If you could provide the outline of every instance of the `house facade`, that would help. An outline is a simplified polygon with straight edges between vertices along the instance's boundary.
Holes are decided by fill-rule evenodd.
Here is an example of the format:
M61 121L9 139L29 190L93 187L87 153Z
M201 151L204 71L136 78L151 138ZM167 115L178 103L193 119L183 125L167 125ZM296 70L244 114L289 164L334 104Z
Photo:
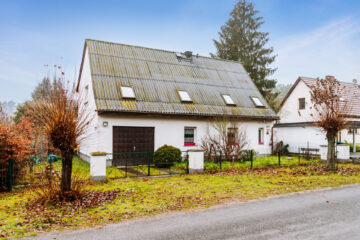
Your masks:
M274 143L281 141L285 144L289 144L289 152L298 152L300 148L309 148L320 149L320 145L327 145L326 134L319 128L315 126L313 117L314 111L313 104L311 101L311 86L315 86L317 79L314 78L299 77L287 94L281 104L281 107L278 113L280 120L274 126ZM357 144L360 144L360 116L360 87L356 82L352 83L340 82L341 87L343 92L340 98L348 104L349 108L347 114L348 125L347 129L343 129L338 135L337 140L339 142L344 142L353 143L354 139ZM333 76L327 76L327 78L331 78Z
M273 123L278 117L268 105L240 63L231 61L227 61L194 55L190 52L181 53L86 39L85 43L77 88L83 98L92 119L86 138L80 145L80 151L84 158L97 151L117 154L131 152L151 152L164 145L171 145L185 151L195 148L200 148L202 140L207 136L217 134L213 124L216 119L225 117L236 123L238 127L246 131L249 147L260 153L271 153L271 130Z

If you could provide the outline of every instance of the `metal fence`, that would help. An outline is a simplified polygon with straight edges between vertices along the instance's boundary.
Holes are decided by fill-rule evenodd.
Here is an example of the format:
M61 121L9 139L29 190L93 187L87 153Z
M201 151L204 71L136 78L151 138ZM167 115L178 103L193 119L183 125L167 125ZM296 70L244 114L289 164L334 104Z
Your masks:
M108 178L117 179L115 178L134 177L161 176L171 175L186 174L189 172L188 163L188 153L184 150L181 154L181 160L174 163L154 161L154 152L135 152L113 153L107 154L108 157L106 173Z
M12 189L14 178L14 161L12 160L8 160L7 162L0 164L0 192L9 191L13 190Z
M236 155L226 156L222 151L217 151L210 156L205 156L204 167L205 172L213 172L230 169L237 168L249 168L260 167L283 166L296 165L312 163L319 160L318 154L309 153L309 150L299 149L299 153L291 153L283 154L280 150L275 154L263 155L257 154L251 150L242 152L242 154Z

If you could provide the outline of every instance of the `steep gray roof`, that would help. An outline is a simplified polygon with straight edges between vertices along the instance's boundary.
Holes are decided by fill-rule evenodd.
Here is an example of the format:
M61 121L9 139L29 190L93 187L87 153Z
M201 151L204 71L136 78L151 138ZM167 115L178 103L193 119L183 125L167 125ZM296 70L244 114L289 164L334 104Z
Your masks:
M276 115L263 98L250 78L240 63L198 56L192 56L191 60L179 57L179 53L168 51L86 39L84 51L88 48L90 66L96 106L99 112L127 112L210 116L225 115L239 117L276 119ZM121 98L120 86L131 86L135 92L136 100L128 100ZM181 103L177 90L187 90L194 103ZM227 106L220 94L229 94L237 106ZM258 97L266 108L256 108L250 96Z

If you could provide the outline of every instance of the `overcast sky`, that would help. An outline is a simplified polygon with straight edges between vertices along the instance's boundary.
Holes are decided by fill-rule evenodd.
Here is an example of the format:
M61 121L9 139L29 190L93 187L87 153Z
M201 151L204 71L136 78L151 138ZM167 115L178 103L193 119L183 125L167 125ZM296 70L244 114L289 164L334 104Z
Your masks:
M60 65L65 69L66 75L72 81L75 77L75 71L79 69L84 42L86 38L130 44L176 51L190 50L201 55L207 56L215 50L212 39L217 39L219 29L229 17L236 0L165 0L91 1L70 1L0 0L0 101L12 100L19 102L29 99L32 91L36 85L49 72L44 65ZM321 77L330 74L342 81L350 81L355 78L360 79L360 0L304 0L300 1L284 0L254 0L256 9L260 11L259 15L264 17L264 23L262 30L270 33L269 46L273 46L278 57L273 66L279 68L273 76L281 83L293 83L298 76Z

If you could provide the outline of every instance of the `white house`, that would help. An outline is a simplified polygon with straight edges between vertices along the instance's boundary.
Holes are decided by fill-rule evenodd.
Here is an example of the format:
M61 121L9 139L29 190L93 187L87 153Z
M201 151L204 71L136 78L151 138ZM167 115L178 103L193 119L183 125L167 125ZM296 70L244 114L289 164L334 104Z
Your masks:
M281 141L285 144L289 144L289 151L294 152L298 152L300 148L311 148L320 149L320 145L327 145L327 141L325 133L319 128L314 125L314 120L312 114L314 113L313 104L311 101L310 88L316 84L317 79L304 77L299 77L287 94L281 104L281 107L278 113L280 119L277 124L274 125L274 143ZM354 139L358 145L360 142L360 138L358 128L360 128L360 87L355 81L352 83L340 82L343 93L340 97L350 106L347 114L348 120L348 129L344 129L339 133L337 141L353 143ZM331 78L333 76L327 76L327 78Z
M211 123L216 117L225 116L240 122L240 126L246 129L249 143L249 147L260 153L271 153L271 130L274 120L279 118L268 105L240 63L232 61L228 61L194 55L190 52L181 53L115 43L92 40L86 40L84 47L77 89L85 98L89 110L95 114L87 139L80 144L80 153L86 158L90 153L98 151L110 153L143 152L150 152L166 144L174 146L184 151L195 148L199 148L201 141L208 133L216 134Z

